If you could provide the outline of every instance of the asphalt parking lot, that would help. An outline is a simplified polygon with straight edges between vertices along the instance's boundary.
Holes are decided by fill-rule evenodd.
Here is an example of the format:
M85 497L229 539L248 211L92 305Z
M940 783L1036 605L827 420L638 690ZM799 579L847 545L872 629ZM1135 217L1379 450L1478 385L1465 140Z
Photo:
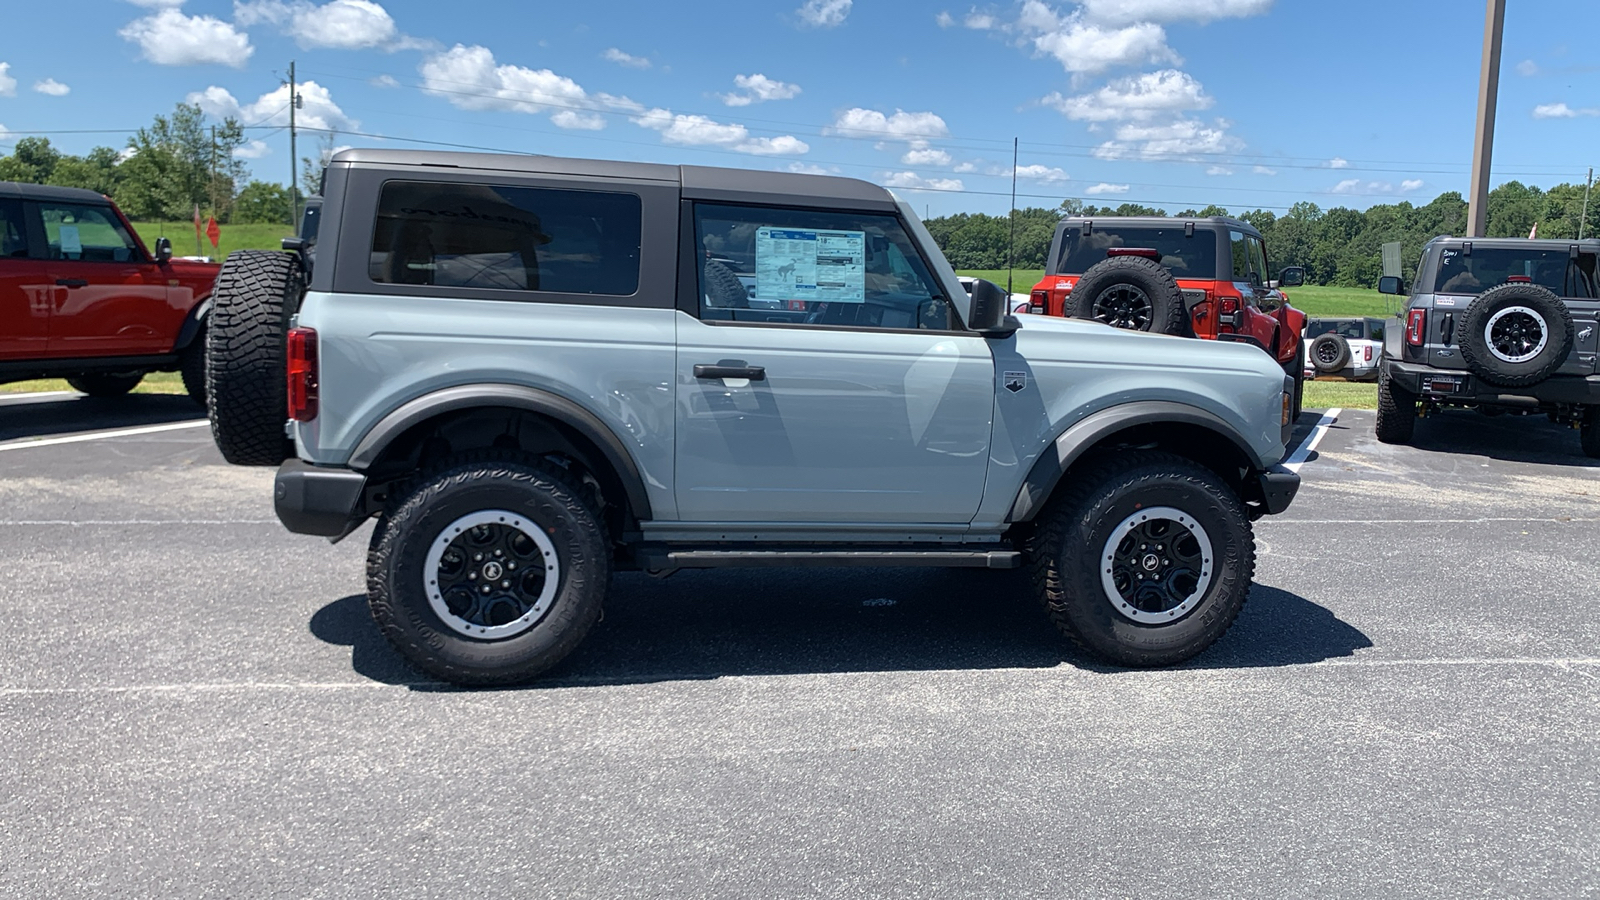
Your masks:
M1068 648L1010 573L927 570L730 571L618 576L604 620L558 672L528 689L464 692L416 676L383 643L364 610L365 530L340 545L285 533L271 512L271 470L225 467L186 398L0 397L0 522L8 577L0 582L0 629L13 636L0 661L0 886L13 896L659 896L1600 897L1600 553L1596 553L1600 468L1579 454L1577 435L1540 419L1459 414L1419 423L1417 447L1377 445L1368 412L1342 412L1304 463L1302 494L1287 514L1258 522L1258 586L1235 628L1191 666L1161 671L1108 671Z

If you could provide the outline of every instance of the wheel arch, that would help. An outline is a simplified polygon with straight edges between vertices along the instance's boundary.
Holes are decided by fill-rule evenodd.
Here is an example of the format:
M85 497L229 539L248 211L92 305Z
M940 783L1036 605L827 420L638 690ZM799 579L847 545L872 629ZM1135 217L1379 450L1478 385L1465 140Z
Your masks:
M180 327L173 349L174 353L183 350L189 346L197 337L209 318L213 301L208 295L205 299L193 306Z
M563 453L573 456L595 476L606 495L625 499L627 513L635 522L652 519L651 504L638 466L627 446L603 420L574 401L550 392L520 385L484 384L445 388L408 401L380 420L358 442L347 464L375 479L413 469L423 463L431 448L429 444L448 424L455 440L446 439L449 453L509 446L532 454Z
M1238 491L1242 500L1251 507L1262 501L1260 484L1251 474L1266 469L1243 437L1221 417L1197 407L1170 401L1139 401L1098 411L1065 430L1035 463L1019 490L1007 521L1014 523L1031 522L1048 504L1070 472L1102 454L1124 449L1161 449L1192 460L1212 470Z

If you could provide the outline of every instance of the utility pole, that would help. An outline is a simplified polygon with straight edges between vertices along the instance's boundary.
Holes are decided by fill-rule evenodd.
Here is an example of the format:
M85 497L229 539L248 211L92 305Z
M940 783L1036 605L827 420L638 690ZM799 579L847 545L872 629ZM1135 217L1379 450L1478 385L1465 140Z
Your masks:
M289 130L291 177L290 181L291 193L291 229L297 229L299 220L298 166L295 117L299 99L297 92L295 77L295 61L291 60L288 71L289 101Z
M1010 235L1008 243L1008 264L1007 293L1011 293L1013 288L1012 277L1014 266L1014 248L1016 224L1016 193L1017 171L1019 138L1014 137L1013 167L1011 191L1010 228ZM1009 312L1009 296L1007 307Z
M1505 5L1505 0L1488 0L1486 25L1483 50L1474 152L1472 165L1467 230L1467 237L1485 237L1493 137L1495 122Z
M1591 166L1588 170L1585 193L1577 236L1580 241L1583 237L1587 218L1587 208L1593 181L1593 169Z

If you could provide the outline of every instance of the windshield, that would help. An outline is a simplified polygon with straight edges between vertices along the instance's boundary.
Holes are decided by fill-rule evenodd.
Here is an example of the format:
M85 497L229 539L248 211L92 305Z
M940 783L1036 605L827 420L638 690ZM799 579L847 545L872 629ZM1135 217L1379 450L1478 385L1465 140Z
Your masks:
M1526 278L1562 296L1589 298L1595 297L1593 285L1595 257L1583 254L1574 260L1566 248L1547 249L1521 248L1509 249L1477 248L1468 256L1461 247L1442 248L1435 292L1440 293L1475 294L1514 278Z
M1186 236L1182 224L1171 227L1108 227L1094 226L1091 234L1085 237L1079 228L1069 226L1062 234L1062 245L1055 274L1082 274L1091 266L1105 259L1107 249L1119 247L1152 248L1161 254L1161 263L1177 278L1216 279L1216 239L1214 231L1196 229L1192 236Z

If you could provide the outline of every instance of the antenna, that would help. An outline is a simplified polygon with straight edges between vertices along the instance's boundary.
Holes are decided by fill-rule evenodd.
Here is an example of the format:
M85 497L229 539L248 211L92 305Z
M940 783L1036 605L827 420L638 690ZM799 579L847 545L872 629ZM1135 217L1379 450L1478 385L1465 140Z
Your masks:
M1014 252L1016 221L1016 192L1018 149L1018 138L1014 136L1012 181L1011 192L1010 227L1010 235L1008 243L1008 261L1007 290L1008 296L1012 291L1012 284L1014 264Z

